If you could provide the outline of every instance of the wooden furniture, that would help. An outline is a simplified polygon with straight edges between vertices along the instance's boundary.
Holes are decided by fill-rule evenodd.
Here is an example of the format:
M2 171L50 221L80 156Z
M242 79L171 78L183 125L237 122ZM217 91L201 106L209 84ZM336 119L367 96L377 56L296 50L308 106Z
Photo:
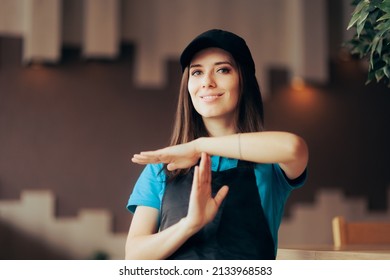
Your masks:
M360 244L365 245L382 245L390 245L390 222L378 222L364 221L354 222L346 221L344 217L340 216L336 216L332 221L332 226L334 246L339 247L347 245L356 245Z
M280 260L390 260L390 222L378 222L364 221L355 222L347 221L343 216L338 216L332 219L332 226L334 245L307 245L283 247L278 249L277 259Z
M390 245L347 245L339 247L331 245L305 245L301 246L282 247L278 249L277 260L390 260Z

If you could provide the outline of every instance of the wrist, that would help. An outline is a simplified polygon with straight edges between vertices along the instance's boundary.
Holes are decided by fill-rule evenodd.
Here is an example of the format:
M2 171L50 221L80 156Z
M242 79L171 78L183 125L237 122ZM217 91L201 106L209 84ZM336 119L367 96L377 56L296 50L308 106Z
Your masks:
M190 237L196 233L202 228L200 225L196 225L191 222L188 217L183 217L179 222L180 225L183 231L185 236Z
M204 137L199 137L201 138L198 138L193 141L194 145L194 149L196 154L200 156L203 150L202 148L202 144L204 140Z

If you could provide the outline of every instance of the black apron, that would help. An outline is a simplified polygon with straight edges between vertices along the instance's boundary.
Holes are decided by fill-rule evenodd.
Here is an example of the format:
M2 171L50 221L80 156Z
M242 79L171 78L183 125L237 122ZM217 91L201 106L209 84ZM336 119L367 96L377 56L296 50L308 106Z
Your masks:
M237 167L223 171L212 172L212 192L213 198L223 185L229 185L229 193L221 205L215 219L190 238L174 253L168 259L196 260L205 259L209 260L216 259L220 260L227 259L275 259L274 242L266 219L263 210L256 182L253 163L242 161L238 161ZM189 200L192 184L194 168L188 174L177 178L173 182L167 183L162 202L160 231L178 222L187 215Z

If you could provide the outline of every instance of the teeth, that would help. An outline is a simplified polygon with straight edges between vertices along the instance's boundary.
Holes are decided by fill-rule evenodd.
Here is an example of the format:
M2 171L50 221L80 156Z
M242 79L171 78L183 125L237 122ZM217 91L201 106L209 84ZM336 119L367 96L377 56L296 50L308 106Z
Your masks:
M203 99L205 99L210 100L215 99L221 96L220 94L216 95L213 95L200 97Z

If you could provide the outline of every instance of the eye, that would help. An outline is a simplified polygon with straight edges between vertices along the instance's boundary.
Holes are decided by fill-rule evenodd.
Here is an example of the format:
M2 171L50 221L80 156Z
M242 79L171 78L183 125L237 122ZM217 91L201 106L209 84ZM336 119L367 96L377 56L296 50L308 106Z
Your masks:
M218 73L227 74L231 72L231 69L227 67L224 67L217 70Z
M195 70L191 72L191 76L197 76L201 74L202 73L201 70Z

